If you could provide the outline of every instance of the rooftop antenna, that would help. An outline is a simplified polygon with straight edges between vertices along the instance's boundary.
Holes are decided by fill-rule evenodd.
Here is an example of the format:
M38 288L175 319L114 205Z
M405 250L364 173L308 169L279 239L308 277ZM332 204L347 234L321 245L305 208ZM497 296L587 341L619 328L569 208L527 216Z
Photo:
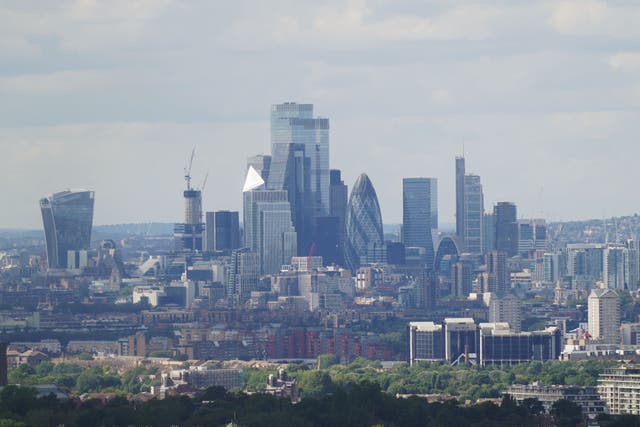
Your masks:
M539 204L539 210L540 218L543 219L545 218L544 207L543 208L544 191L544 187L542 184L540 187L540 194L539 192L540 197L538 202Z
M195 146L192 150L190 158L188 165L189 166L184 169L184 178L186 182L188 191L191 190L191 185L190 187L191 179L191 170L194 157L195 153Z

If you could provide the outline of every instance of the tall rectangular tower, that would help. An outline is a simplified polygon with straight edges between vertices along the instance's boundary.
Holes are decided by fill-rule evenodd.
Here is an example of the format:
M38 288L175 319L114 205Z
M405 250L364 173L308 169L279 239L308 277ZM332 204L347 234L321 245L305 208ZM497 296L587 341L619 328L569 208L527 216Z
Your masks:
M483 250L483 227L484 205L483 188L479 176L475 175L465 175L464 180L464 224L463 228L464 234L464 241L467 251L473 254L481 254Z
M260 260L260 271L263 275L278 272L282 264L290 262L290 258L296 254L296 234L291 219L291 208L287 198L287 193L283 190L268 190L250 189L243 192L243 202L245 237L245 244L250 250L259 254Z
M492 251L486 254L487 278L487 288L484 292L490 292L501 296L505 294L509 287L510 283L510 277L506 263L506 253L499 251Z
M437 178L428 178L430 181L430 199L431 221L431 228L434 230L438 230L438 191Z
M456 233L460 239L464 240L465 234L465 173L465 157L456 157L455 162L456 192Z
M344 250L346 239L346 212L348 200L348 187L341 178L341 170L332 169L330 172L330 216L337 218L337 224L338 232L337 241L338 245L337 254L337 260L339 264L344 265Z
M629 249L621 245L614 245L610 244L603 250L603 281L606 287L610 289L631 290L635 290L635 284L632 285L629 279L630 274L629 267Z
M600 343L609 344L620 344L620 299L617 293L611 289L593 289L588 298L588 331L592 338Z
M508 202L498 202L494 207L495 237L495 249L507 253L507 256L511 257L518 254L518 234L517 209L515 204Z
M230 251L240 247L239 214L237 211L218 211L214 212L207 212L206 234L207 238L207 246L211 245L209 250L220 251Z
M403 242L406 247L419 247L425 249L425 262L429 267L433 267L434 252L431 231L431 178L403 178Z
M287 191L292 208L292 215L298 236L298 246L301 253L305 255L314 238L315 218L329 215L330 211L329 131L329 118L313 118L313 104L282 103L271 106L271 132L272 156L269 176L266 180L268 189Z

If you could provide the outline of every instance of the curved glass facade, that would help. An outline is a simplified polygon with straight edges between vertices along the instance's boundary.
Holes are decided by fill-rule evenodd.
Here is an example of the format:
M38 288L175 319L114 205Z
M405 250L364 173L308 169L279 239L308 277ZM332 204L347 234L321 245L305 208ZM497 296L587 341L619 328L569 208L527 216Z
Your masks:
M448 273L449 271L448 267L443 266L442 262L445 256L451 256L451 262L456 262L458 257L460 253L459 246L455 239L449 236L445 236L439 242L435 256L434 267L435 271L441 273Z
M346 216L346 225L347 241L345 250L346 266L353 270L357 269L363 262L384 262L384 246L382 221L380 208L375 190L370 180L366 174L361 174L354 185L348 202Z
M47 251L48 268L67 268L67 261L68 251L76 251L90 248L94 203L94 192L86 190L68 190L56 193L40 200L40 204L43 221Z

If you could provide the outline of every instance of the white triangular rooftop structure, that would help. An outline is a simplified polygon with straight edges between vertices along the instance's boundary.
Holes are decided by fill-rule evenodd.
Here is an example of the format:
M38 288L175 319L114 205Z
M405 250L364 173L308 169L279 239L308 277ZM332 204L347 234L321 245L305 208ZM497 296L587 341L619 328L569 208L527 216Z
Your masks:
M243 192L254 190L265 184L265 182L258 172L257 172L253 166L250 166L244 183Z

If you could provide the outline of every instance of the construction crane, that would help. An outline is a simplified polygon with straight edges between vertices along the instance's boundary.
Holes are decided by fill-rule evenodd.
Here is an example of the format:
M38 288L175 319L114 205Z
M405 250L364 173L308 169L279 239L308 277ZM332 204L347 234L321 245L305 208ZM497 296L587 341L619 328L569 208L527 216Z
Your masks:
M206 185L209 173L208 170L207 172L204 179L200 189L203 193L204 191L205 185Z
M191 190L190 184L191 182L191 171L194 157L195 153L195 146L192 150L190 158L188 165L189 166L184 169L184 176L187 186L187 190Z

